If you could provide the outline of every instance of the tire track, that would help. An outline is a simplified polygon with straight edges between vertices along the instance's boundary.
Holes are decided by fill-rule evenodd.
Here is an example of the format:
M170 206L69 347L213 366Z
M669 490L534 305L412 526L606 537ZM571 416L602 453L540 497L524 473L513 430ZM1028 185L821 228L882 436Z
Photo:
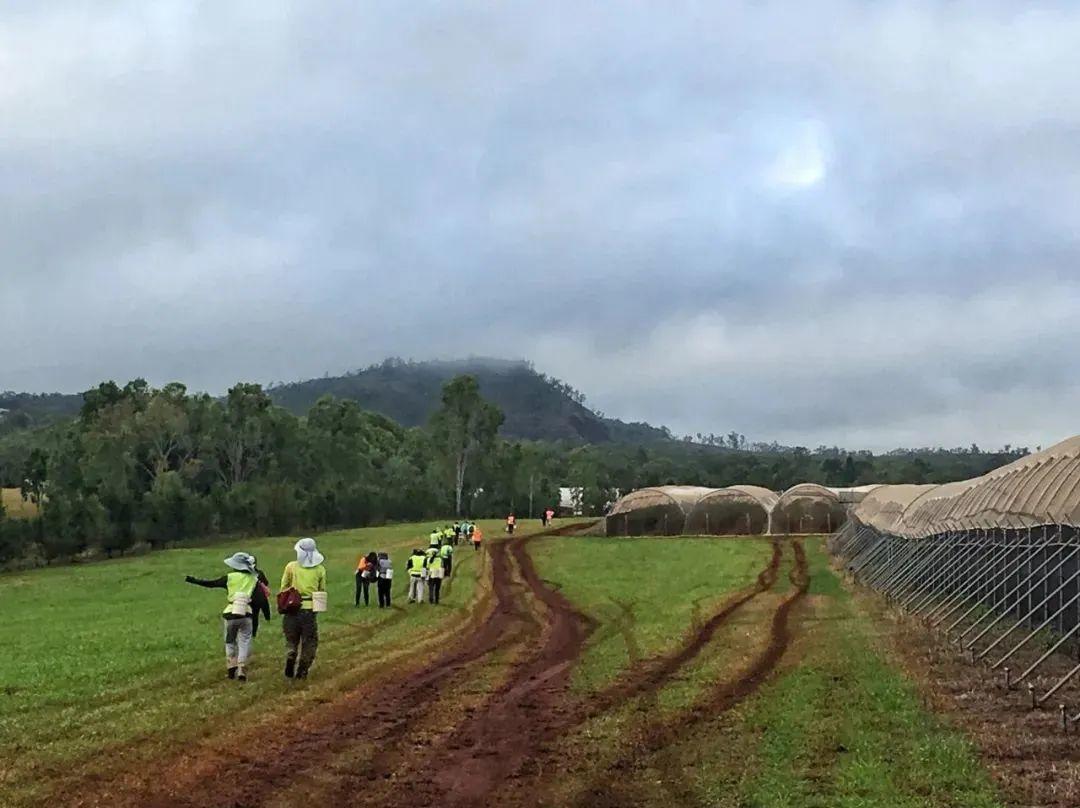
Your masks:
M792 544L795 563L789 576L796 589L780 603L770 621L768 645L737 678L721 682L690 708L669 719L648 724L632 748L605 768L582 793L575 805L579 808L622 808L636 803L632 780L627 774L641 768L648 758L655 756L699 724L731 710L756 692L775 670L791 643L792 635L789 624L791 612L807 594L810 581L807 559L801 540L793 539ZM700 802L696 794L687 786L667 795L674 805L696 805Z
M560 725L569 711L568 687L573 666L582 653L596 623L575 608L561 592L541 578L526 548L532 537L508 540L507 546L529 590L530 599L542 605L547 617L539 649L512 666L510 676L484 703L421 760L409 763L409 789L394 788L374 803L415 807L432 805L447 806L474 805L485 801L505 778L514 776L523 762L535 753L554 725ZM573 526L552 533L557 535L578 529Z
M693 661L708 644L721 626L752 599L773 586L778 576L782 555L782 546L779 540L773 539L771 559L759 574L753 586L728 598L712 616L692 633L688 641L674 654L657 658L650 665L644 666L606 689L582 699L568 699L566 704L538 722L537 738L530 756L530 772L526 777L516 770L494 799L488 800L493 804L539 804L534 795L543 791L548 772L558 773L565 764L553 742L588 721L611 710L630 698L655 696L683 667Z
M434 661L411 672L399 667L367 685L355 689L318 711L311 721L289 733L275 723L249 733L244 745L250 752L224 751L201 744L193 752L181 754L153 771L128 772L107 783L84 782L61 797L61 804L76 806L108 806L112 808L179 808L186 806L260 806L274 796L274 792L305 771L318 767L334 750L358 741L374 741L389 753L396 749L427 705L430 689L461 673L488 654L523 640L534 619L519 596L511 571L511 541L492 542L488 547L492 566L490 595L481 599L467 619L461 632L466 638L451 652L440 654ZM379 695L377 711L372 715L370 697L376 691ZM542 535L555 535L576 526ZM384 761L376 760L375 769Z

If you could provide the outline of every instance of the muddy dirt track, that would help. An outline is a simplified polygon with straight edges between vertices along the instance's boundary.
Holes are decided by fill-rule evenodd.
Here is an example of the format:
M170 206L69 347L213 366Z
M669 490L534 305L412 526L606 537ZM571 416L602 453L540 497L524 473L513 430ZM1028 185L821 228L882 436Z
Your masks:
M528 536L490 543L491 588L470 614L459 634L463 639L453 649L417 666L398 665L388 676L358 688L315 710L304 723L301 743L282 726L257 727L245 748L251 752L227 751L205 743L147 770L131 771L102 780L77 782L55 797L56 804L79 806L265 806L280 798L282 788L311 772L319 774L304 791L325 805L536 805L545 776L559 776L555 741L585 721L637 695L658 691L703 651L718 630L740 608L775 584L783 552L781 543L774 541L772 557L752 587L731 596L670 655L641 662L608 688L588 699L570 693L571 674L595 626L537 572L527 551ZM698 713L725 710L754 691L775 667L788 645L788 614L806 589L806 564L801 545L795 542L794 594L784 600L773 617L768 648L736 681L720 683L693 710ZM414 737L430 713L433 692L469 676L487 657L505 652L509 661L491 692L456 724L418 752ZM644 756L664 744L675 726L651 726L637 751ZM344 766L325 765L351 746L377 750ZM606 772L596 772L598 785L607 781ZM594 790L584 804L599 804ZM577 525L542 535L573 532Z

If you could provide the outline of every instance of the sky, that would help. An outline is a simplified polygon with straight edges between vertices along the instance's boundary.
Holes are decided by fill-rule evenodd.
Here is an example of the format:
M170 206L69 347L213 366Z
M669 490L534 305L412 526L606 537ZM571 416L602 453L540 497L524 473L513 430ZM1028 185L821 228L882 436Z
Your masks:
M417 359L483 356L522 358L577 387L608 416L667 425L678 433L739 431L753 440L851 447L1049 445L1080 430L1080 5L1030 2L521 2L54 2L3 3L0 19L0 389L71 392L136 377L218 393L239 380L288 381L338 373L396 356Z

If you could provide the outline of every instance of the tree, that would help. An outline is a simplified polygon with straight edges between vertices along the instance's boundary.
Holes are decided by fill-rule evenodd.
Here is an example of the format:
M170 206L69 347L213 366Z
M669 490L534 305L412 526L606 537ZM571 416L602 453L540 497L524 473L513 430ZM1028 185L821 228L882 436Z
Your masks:
M464 375L455 378L445 384L441 395L442 407L431 417L431 428L437 449L444 464L451 473L456 515L462 515L462 499L470 464L478 453L490 450L504 418L500 409L486 400L480 395L478 382L474 376Z

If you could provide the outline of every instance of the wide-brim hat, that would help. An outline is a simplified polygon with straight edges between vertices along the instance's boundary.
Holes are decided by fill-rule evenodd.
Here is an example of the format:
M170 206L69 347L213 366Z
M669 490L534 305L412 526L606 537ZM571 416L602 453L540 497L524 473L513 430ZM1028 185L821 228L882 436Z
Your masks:
M294 547L297 553L297 560L301 567L310 568L320 566L326 558L318 551L314 538L303 538L298 541Z
M223 561L229 567L237 571L246 572L255 572L255 558L249 554L242 552L238 552Z

